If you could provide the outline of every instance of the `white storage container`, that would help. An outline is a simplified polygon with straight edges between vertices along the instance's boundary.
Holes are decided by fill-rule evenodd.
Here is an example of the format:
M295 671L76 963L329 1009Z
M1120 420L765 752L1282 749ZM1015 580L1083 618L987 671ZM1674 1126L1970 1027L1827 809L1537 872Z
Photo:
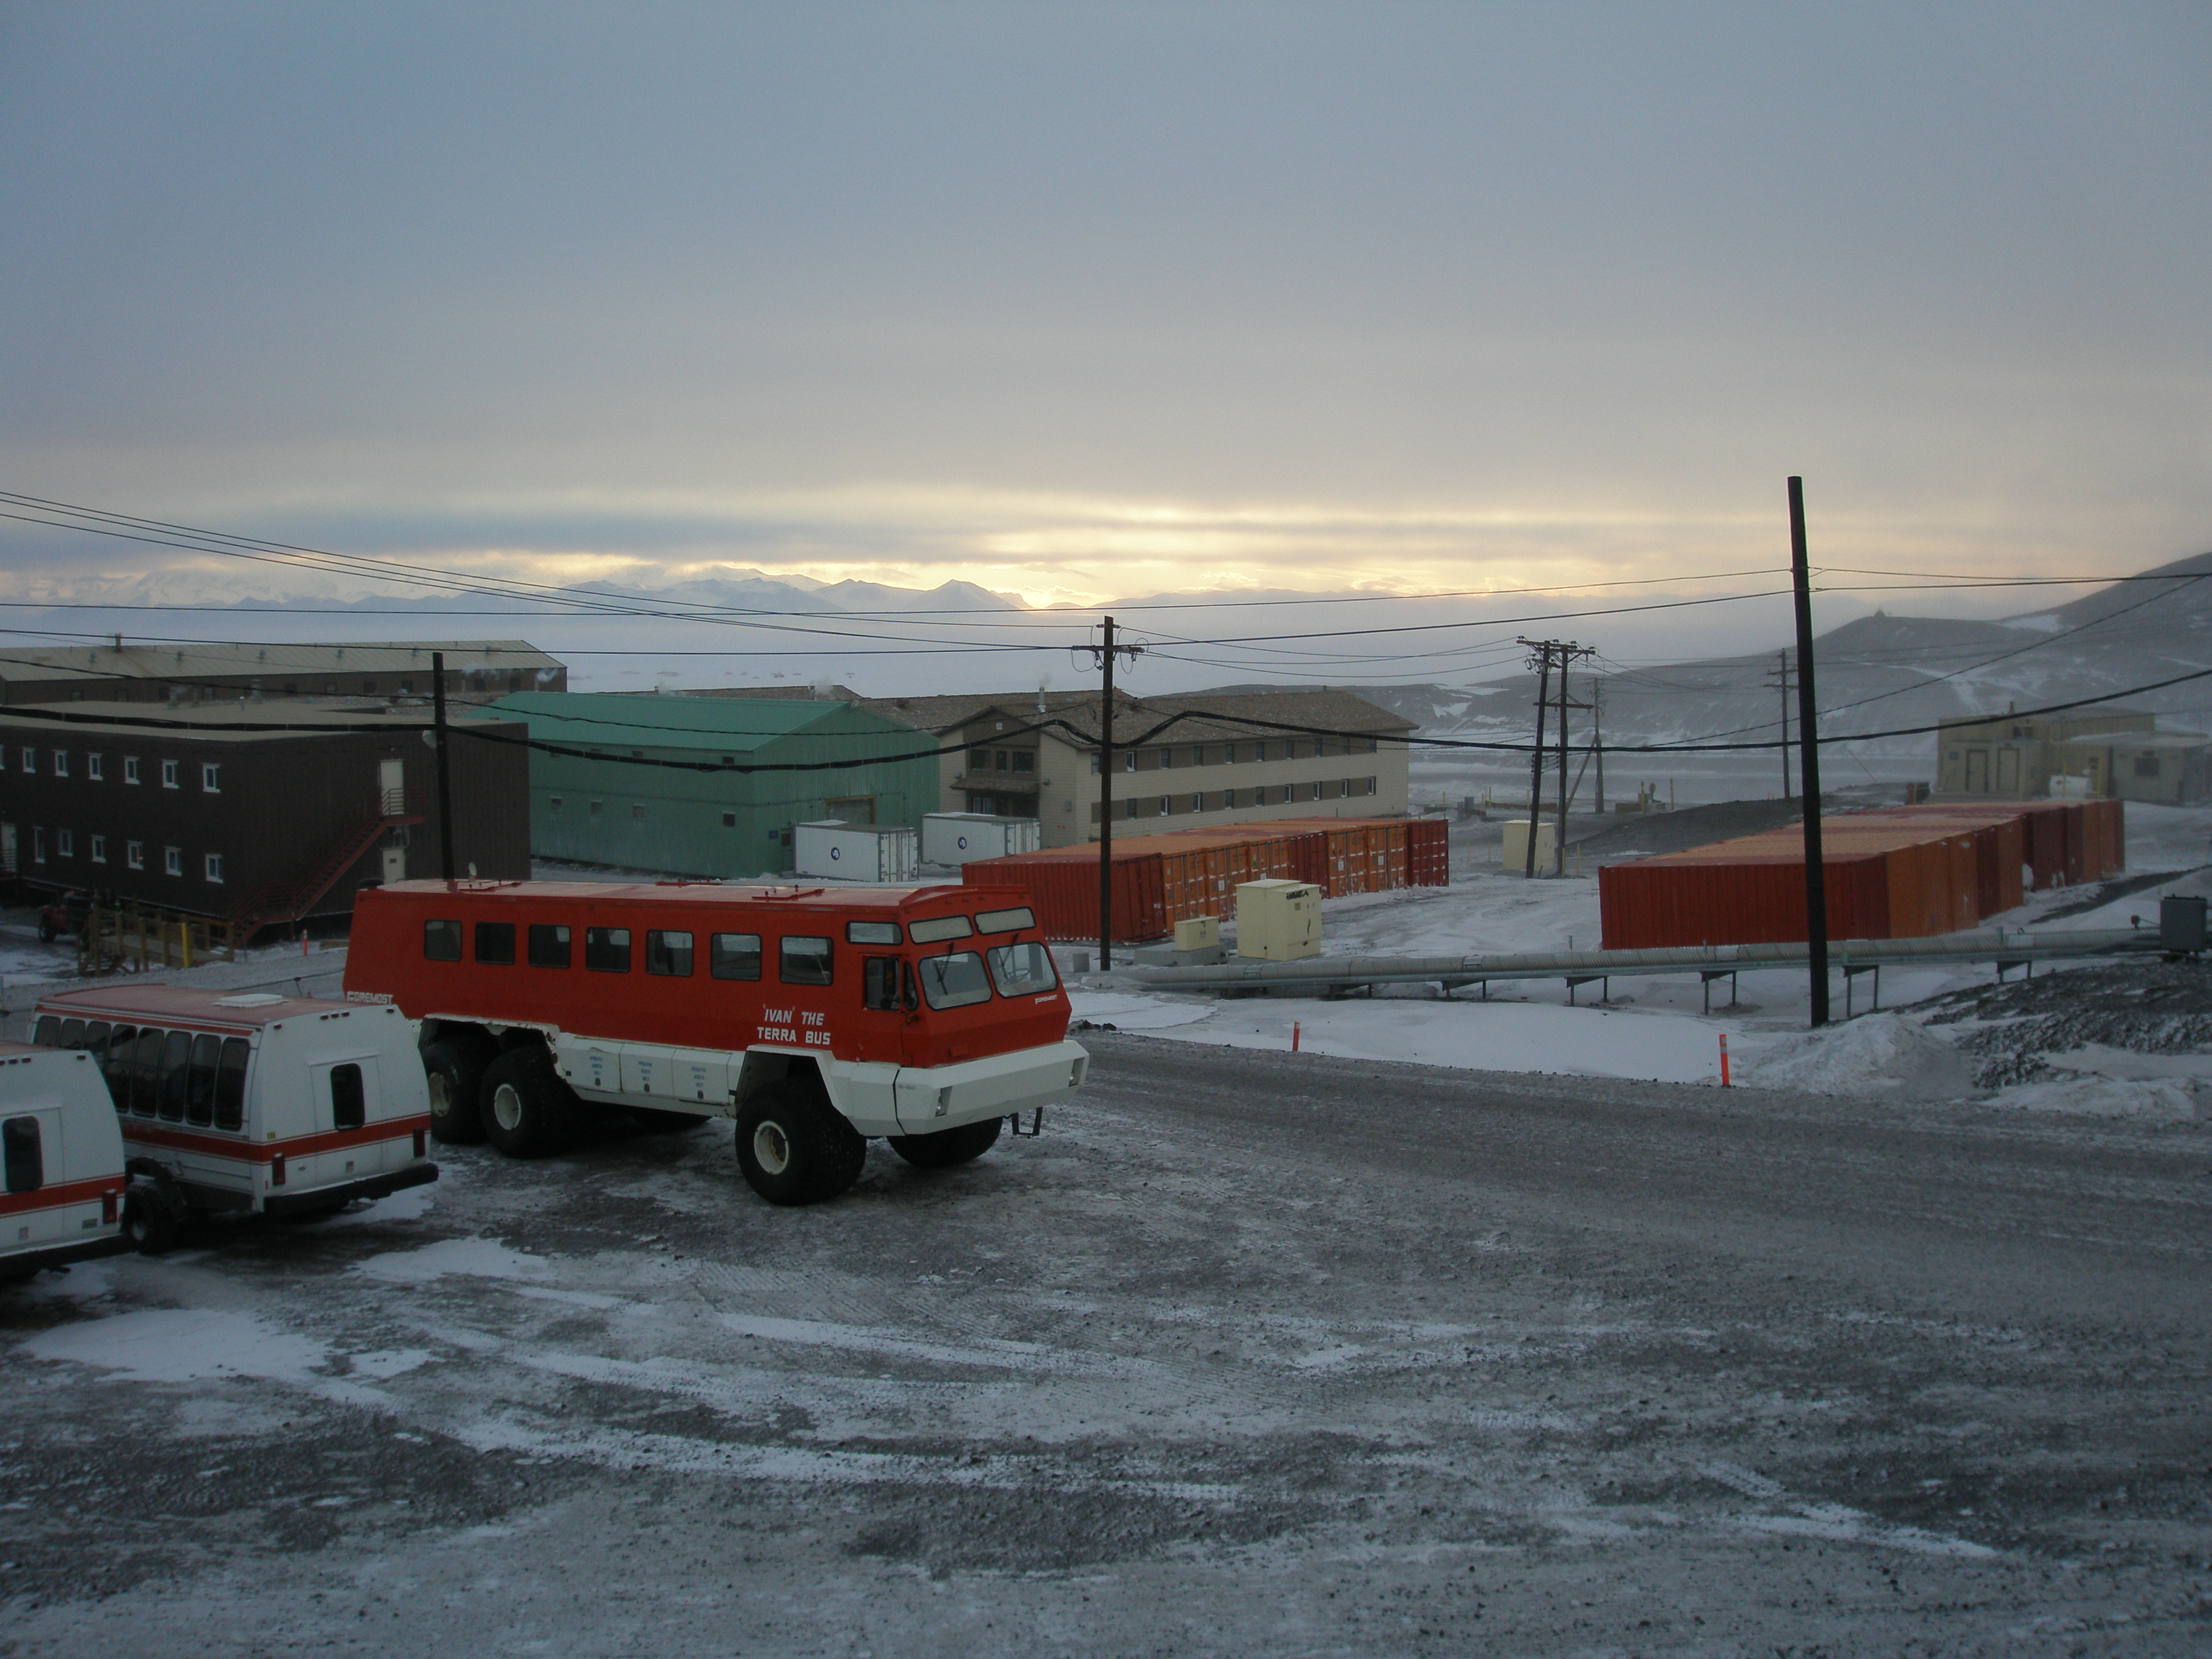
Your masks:
M957 867L970 860L1035 852L1042 848L1042 831L1040 820L973 813L932 813L921 817L921 859L933 865Z
M1526 871L1528 859L1528 820L1516 818L1504 823L1503 867L1506 873ZM1557 825L1548 821L1539 823L1536 838L1535 868L1539 875L1551 874L1554 864Z
M838 819L798 824L794 829L794 868L799 875L866 883L904 883L915 880L919 858L918 834L912 827L849 824Z
M1237 887L1237 955L1242 958L1283 961L1318 956L1321 949L1321 890L1316 884L1270 878L1241 884Z

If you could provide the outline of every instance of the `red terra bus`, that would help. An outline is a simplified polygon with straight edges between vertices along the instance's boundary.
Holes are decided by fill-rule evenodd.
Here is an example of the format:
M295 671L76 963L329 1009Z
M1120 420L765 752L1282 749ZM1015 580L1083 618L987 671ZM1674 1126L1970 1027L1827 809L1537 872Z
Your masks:
M1066 1036L1070 1006L1021 889L963 886L829 889L670 882L641 884L416 880L363 890L356 902L344 982L349 1000L393 1003L420 1024L434 1134L450 1143L487 1139L510 1156L538 1156L566 1145L586 1107L624 1109L649 1128L689 1128L711 1115L736 1118L738 1161L748 1182L769 1202L796 1205L837 1196L859 1178L869 1137L884 1137L909 1164L934 1168L974 1159L997 1141L1003 1122L1062 1098L1085 1079L1088 1054Z

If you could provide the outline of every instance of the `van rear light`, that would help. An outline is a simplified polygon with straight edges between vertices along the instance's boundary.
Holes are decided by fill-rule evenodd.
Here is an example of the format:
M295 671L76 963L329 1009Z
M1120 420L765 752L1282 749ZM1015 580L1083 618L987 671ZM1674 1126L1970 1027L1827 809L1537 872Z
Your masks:
M418 1159L427 1155L426 1130L417 1127L412 1133L412 1155Z
M272 1158L270 1164L270 1185L275 1186L283 1186L286 1180L286 1158L284 1154L276 1152Z
M108 1189L101 1194L101 1219L104 1224L112 1224L118 1221L119 1194L114 1189Z

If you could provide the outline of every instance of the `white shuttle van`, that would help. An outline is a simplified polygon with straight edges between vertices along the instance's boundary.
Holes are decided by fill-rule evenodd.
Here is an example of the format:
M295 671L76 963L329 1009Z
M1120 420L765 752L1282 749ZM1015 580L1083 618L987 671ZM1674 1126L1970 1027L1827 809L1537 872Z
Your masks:
M414 1025L392 1006L154 985L57 993L39 1002L34 1042L93 1054L104 1071L133 1181L125 1200L123 1231L141 1249L154 1254L169 1247L181 1222L191 1212L314 1213L436 1180L438 1169L426 1158L429 1107Z
M0 1192L0 1282L26 1279L41 1268L112 1254L131 1247L120 1227L119 1212L127 1183L123 1142L94 1056L0 1042L0 1166L4 1169L4 1189Z

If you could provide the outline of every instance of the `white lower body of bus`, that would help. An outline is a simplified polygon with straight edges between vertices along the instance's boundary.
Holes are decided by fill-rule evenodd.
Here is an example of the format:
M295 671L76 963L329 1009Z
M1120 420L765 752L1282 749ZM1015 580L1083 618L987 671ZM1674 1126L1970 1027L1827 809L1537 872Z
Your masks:
M121 1127L133 1167L157 1164L180 1200L192 1209L214 1212L256 1212L276 1215L334 1209L357 1199L376 1199L438 1179L438 1167L426 1158L428 1117L422 1115L368 1123L362 1127L256 1143L227 1135L130 1118Z
M127 1179L120 1170L111 1176L54 1184L29 1192L0 1194L0 1282L26 1278L41 1270L127 1251L131 1244L121 1231L118 1211Z

